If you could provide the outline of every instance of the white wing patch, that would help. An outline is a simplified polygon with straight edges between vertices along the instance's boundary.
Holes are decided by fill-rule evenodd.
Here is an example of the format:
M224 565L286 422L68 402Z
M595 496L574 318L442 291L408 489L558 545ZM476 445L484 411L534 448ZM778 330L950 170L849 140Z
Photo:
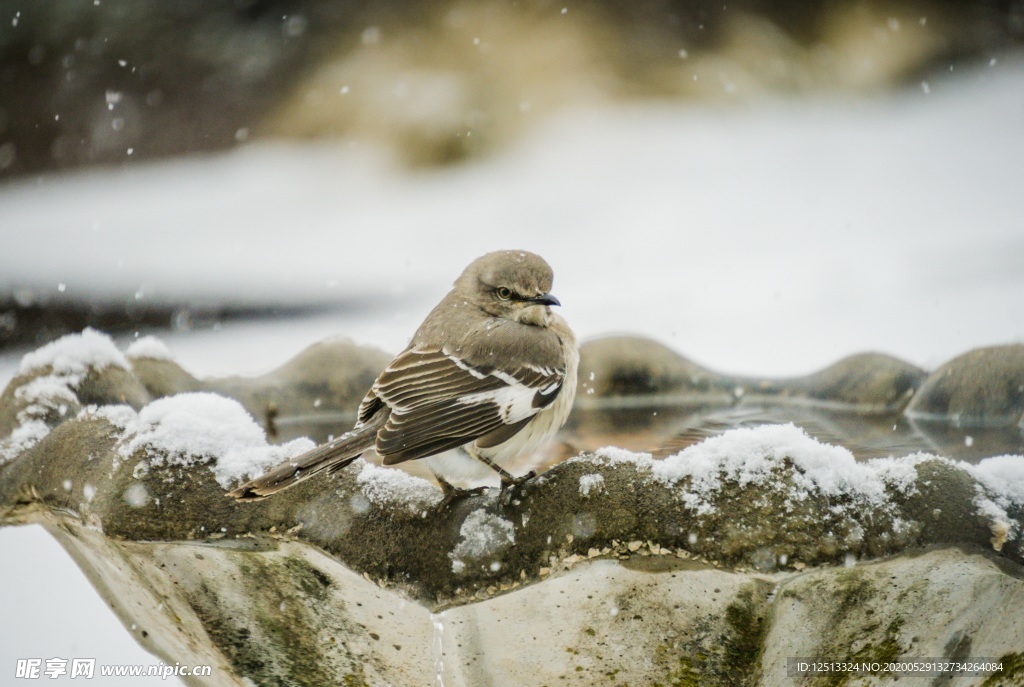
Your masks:
M538 392L545 396L557 391L562 384L562 377L556 370L527 363L523 366L531 371L554 379L544 387L529 386L513 375L499 370L492 370L487 374L471 367L455 356L445 351L448 358L459 368L468 372L476 378L481 379L491 376L503 382L504 386L494 389L462 395L454 400L463 405L493 404L497 407L503 424L515 424L531 417L544 408L534 405L534 397Z
M524 385L513 378L512 382L501 388L487 391L464 395L456 399L456 402L465 405L476 405L486 403L497 405L503 424L514 424L534 415L543 408L533 406L533 399L538 390Z

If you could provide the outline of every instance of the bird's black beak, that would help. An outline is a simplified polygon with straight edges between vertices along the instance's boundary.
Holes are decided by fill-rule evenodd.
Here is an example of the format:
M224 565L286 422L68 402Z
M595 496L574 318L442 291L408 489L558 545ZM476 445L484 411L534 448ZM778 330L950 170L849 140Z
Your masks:
M559 300L554 295L547 293L531 298L525 299L527 302L535 304L560 306L561 304Z

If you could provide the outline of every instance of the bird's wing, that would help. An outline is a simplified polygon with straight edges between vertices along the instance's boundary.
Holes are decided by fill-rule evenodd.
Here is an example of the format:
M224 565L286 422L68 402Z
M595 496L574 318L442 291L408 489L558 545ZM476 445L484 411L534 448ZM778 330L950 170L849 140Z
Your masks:
M360 421L364 422L385 405L390 409L388 420L378 432L376 446L386 465L423 457L459 446L496 431L506 439L516 432L534 415L554 401L562 387L566 370L527 364L501 369L486 365L473 365L444 349L416 347L406 350L380 375L360 408Z

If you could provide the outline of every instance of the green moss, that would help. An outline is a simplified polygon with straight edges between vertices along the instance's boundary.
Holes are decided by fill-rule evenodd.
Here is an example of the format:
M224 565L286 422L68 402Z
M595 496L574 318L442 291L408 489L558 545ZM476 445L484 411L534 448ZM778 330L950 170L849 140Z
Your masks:
M1002 663L1002 671L994 674L990 676L982 683L981 687L1007 687L1024 685L1024 654L1014 652L1001 656L998 661Z
M319 600L324 598L331 583L330 578L324 573L310 564L305 559L294 557L284 558L284 565L292 583L298 586L306 596Z
M317 655L320 650L315 639L302 629L303 625L296 625L293 619L280 612L269 612L262 604L254 613L259 628L269 641L277 650L282 669L285 674L280 681L281 685L308 687L331 684L336 678L322 665L310 662L308 657ZM363 681L352 683L347 675L344 684L363 685Z
M821 655L837 661L884 663L898 658L904 649L899 642L899 634L904 622L903 617L895 616L884 627L879 621L880 616L876 615L879 592L869 575L858 569L838 571L830 584L824 580L817 584L816 593L831 593L833 601L831 616L831 637L827 637L819 650ZM832 673L814 676L807 683L823 687L842 687L863 682L866 676L853 673ZM852 655L847 654L851 641L863 643L862 648Z
M760 661L769 622L764 616L763 584L751 583L740 590L725 610L722 618L708 618L706 623L698 621L692 627L694 638L681 646L677 644L661 644L655 648L653 657L656 662L667 667L663 678L654 683L652 687L747 687L757 684L760 674Z
M667 687L699 687L701 684L700 678L702 673L693 667L693 663L685 656L680 659L677 667L669 674ZM655 687L660 687L656 682Z
M201 594L192 604L214 642L232 664L238 675L247 677L262 687L316 687L338 683L338 678L327 665L310 661L309 657L323 654L315 636L303 630L310 625L304 621L296 622L296 615L307 615L306 607L324 599L330 580L303 560L294 557L276 561L259 556L243 553L236 558L241 577L240 583L254 590L251 608L252 627L244 627L223 608L205 586L201 588ZM366 681L360 676L350 675L343 678L343 684L363 687ZM305 603L296 603L296 596Z
M239 627L216 612L217 606L206 602L214 598L204 582L200 588L202 596L192 602L193 608L213 642L229 661L240 676L260 675L264 672L266 665L250 638L249 628Z
M837 591L837 604L834 614L839 620L851 612L862 607L874 594L874 589L872 585L860 571L853 571L840 575L836 581Z
M726 621L730 629L724 645L723 674L731 678L731 684L753 684L756 680L763 643L767 630L767 626L753 597L753 590L748 587L741 591L736 598L726 609Z
M880 640L876 643L869 643L846 660L852 662L883 663L892 662L902 654L902 647L898 640L898 635L904 621L901 617L896 617L889 624ZM844 687L850 684L853 679L860 677L855 673L832 673L822 677L816 684L825 685L829 687ZM886 672L873 673L873 675L886 675ZM877 625L871 627L877 628Z
M902 618L897 616L889 624L881 641L873 647L869 645L854 655L852 660L883 663L895 661L901 654L902 648L898 640L898 634L904 622Z

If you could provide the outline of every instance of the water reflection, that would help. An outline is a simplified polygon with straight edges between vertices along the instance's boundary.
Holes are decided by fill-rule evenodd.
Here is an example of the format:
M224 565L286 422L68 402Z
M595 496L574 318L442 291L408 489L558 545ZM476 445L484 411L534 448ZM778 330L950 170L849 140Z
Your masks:
M957 428L944 423L928 423L906 419L901 412L866 414L843 409L784 403L767 403L754 401L729 406L709 404L620 408L608 407L575 410L565 431L568 441L583 451L609 445L650 452L657 457L665 457L703 440L735 428L792 422L817 440L846 447L860 460L890 456L901 456L921 451L970 462L996 455L1024 453L1024 436L1018 426Z

